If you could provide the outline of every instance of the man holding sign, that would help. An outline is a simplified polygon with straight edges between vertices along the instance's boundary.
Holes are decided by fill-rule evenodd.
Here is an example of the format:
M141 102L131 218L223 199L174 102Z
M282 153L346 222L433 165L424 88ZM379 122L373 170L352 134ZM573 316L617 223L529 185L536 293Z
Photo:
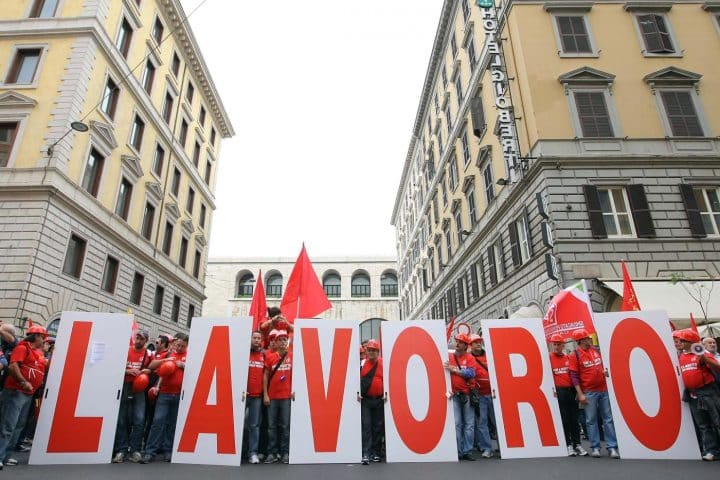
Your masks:
M475 420L473 407L470 401L470 390L474 383L474 379L476 374L474 366L476 362L473 356L467 353L470 340L466 334L457 334L455 338L455 351L450 356L450 361L445 363L445 368L450 372L453 397L456 436L459 460L475 461L471 452L474 441L474 432Z
M264 463L269 464L278 462L289 463L289 443L292 389L292 352L288 352L288 333L284 329L277 332L276 343L277 351L266 356L263 382L264 404L269 407L268 412L268 455Z
M382 360L380 356L380 344L376 339L371 339L366 342L365 350L367 357L361 369L361 390L360 394L361 408L362 438L362 464L367 465L371 462L381 462L382 441L384 430L384 393Z

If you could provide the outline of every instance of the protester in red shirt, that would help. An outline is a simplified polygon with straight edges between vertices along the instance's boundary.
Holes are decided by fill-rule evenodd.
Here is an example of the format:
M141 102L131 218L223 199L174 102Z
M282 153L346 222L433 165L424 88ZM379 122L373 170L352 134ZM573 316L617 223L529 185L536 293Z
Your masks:
M691 413L701 435L703 451L702 460L711 461L720 459L720 391L717 386L713 372L720 372L720 365L712 354L703 350L699 335L691 329L685 329L674 332L675 338L679 340L682 346L682 352L679 357L679 361L682 379L686 389L683 399L689 402ZM693 344L697 344L697 351L694 351Z
M290 402L293 395L292 390L292 352L288 352L288 335L287 331L282 330L277 333L276 342L277 352L266 355L263 381L264 403L268 407L268 455L264 463L275 463L279 460L283 463L289 463Z
M261 331L256 331L252 333L246 396L246 405L247 413L246 422L248 433L248 455L249 463L257 465L260 461L258 455L258 450L260 435L260 426L262 422L263 400L263 381L265 362L265 353L262 349L263 337Z
M380 355L380 343L374 339L369 339L364 348L366 358L362 365L360 374L361 378L361 390L358 395L361 405L362 447L362 464L367 465L371 462L381 462L382 440L384 433L384 392L382 359Z
M577 347L570 357L570 373L572 382L577 394L577 399L580 404L585 405L587 431L592 450L591 455L596 458L600 457L600 439L598 425L598 416L603 423L603 429L607 448L610 458L619 459L618 448L602 360L599 351L593 346L589 333L584 329L573 331L572 336L577 343Z
M494 411L492 403L490 381L485 350L482 337L476 334L471 334L468 339L470 342L470 352L475 362L475 369L476 375L474 381L474 392L471 392L471 402L473 405L475 416L473 444L481 454L482 458L493 458L493 448L492 439L490 433L490 426L494 419Z
M289 323L281 312L280 308L276 307L268 307L268 319L260 325L260 331L263 333L264 343L269 349L269 341L270 343L269 333L274 330L277 331L283 330L291 334L294 330L293 325Z
M570 358L564 352L566 341L560 334L553 334L550 339L551 350L550 357L550 362L552 370L566 442L568 452L568 456L587 456L588 452L582 447L580 440L579 411L576 396L576 391L573 385L570 373Z
M156 453L164 453L164 460L170 462L181 390L184 373L189 337L183 333L176 333L169 355L164 359L155 359L148 367L153 370L158 368L158 373L162 375L161 365L166 362L172 362L174 368L168 369L172 372L161 378L160 391L156 403L154 416L141 462L144 464L152 462Z
M148 385L150 371L148 367L152 357L145 347L150 334L144 330L138 330L134 337L133 346L129 347L116 432L115 437L113 463L122 463L128 452L131 452L130 461L137 464L142 458L140 451L142 447L142 441L144 430L146 401L145 392L146 385L140 385L142 378L139 379L138 384L142 389L134 388L134 383L137 377L145 375Z
M46 360L42 349L47 335L45 328L37 324L28 329L26 338L15 346L10 357L8 369L9 374L0 397L2 408L0 412L0 469L5 465L17 465L17 460L8 456L16 445L25 425L34 394L43 383L46 369Z
M455 341L455 351L450 356L450 360L443 365L450 372L452 388L458 458L462 460L474 461L475 459L471 452L474 441L474 429L475 425L474 410L470 401L470 389L473 384L476 373L475 367L476 361L467 351L470 340L466 334L459 334L454 337Z

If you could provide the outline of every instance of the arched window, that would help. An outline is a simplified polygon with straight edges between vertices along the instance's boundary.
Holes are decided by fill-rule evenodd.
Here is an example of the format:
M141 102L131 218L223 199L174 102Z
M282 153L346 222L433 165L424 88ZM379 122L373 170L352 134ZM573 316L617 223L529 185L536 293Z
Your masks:
M370 297L371 293L370 283L370 279L368 275L364 273L357 273L353 275L351 283L351 297Z
M398 282L396 274L392 272L386 272L381 275L381 297L397 297L398 293Z
M246 273L240 276L238 283L237 292L236 297L253 297L253 289L255 281L254 276L250 273Z
M323 286L325 294L329 297L337 298L341 296L341 281L340 276L336 273L329 273L324 276L323 281Z
M282 288L283 278L279 273L275 273L268 277L266 287L266 293L267 297L278 298L282 296Z
M373 318L363 321L360 325L360 338L361 342L365 341L372 338L379 340L380 338L380 329L381 323L386 320L379 318Z

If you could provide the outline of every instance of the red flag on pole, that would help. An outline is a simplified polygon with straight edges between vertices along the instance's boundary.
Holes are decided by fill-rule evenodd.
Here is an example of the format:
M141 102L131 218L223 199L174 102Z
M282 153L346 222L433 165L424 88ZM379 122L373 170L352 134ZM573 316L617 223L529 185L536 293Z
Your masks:
M267 318L267 306L261 270L259 270L249 311L249 315L253 318L253 324L252 331L259 331L261 325Z
M693 315L691 311L690 316L690 324L691 328L694 332L699 334L698 328Z
M621 311L639 311L641 308L638 301L628 272L624 261L621 260L623 277L623 295L621 307Z
M457 316L452 316L454 317L451 317L447 327L446 335L448 343L449 342L452 335L452 333L454 329L454 325L456 317Z
M289 323L294 323L295 318L312 318L324 312L332 307L316 274L303 244L301 251L290 275L280 307L283 314Z

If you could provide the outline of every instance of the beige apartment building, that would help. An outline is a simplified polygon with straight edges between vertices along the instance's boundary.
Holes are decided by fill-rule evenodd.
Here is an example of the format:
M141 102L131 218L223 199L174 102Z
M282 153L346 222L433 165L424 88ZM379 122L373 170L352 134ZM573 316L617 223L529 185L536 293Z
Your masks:
M56 328L61 311L133 312L139 324L155 333L186 330L192 317L200 314L203 301L208 242L215 203L214 194L221 140L235 134L179 0L20 0L3 3L0 13L0 271L0 317L24 327L27 319Z
M396 230L402 318L457 318L477 325L481 319L514 316L542 317L549 299L562 288L582 279L588 280L595 311L618 311L622 292L620 261L626 260L642 309L664 309L682 325L692 311L701 324L720 321L720 97L720 3L716 1L585 1L496 0L487 10L470 0L444 0L392 216Z

